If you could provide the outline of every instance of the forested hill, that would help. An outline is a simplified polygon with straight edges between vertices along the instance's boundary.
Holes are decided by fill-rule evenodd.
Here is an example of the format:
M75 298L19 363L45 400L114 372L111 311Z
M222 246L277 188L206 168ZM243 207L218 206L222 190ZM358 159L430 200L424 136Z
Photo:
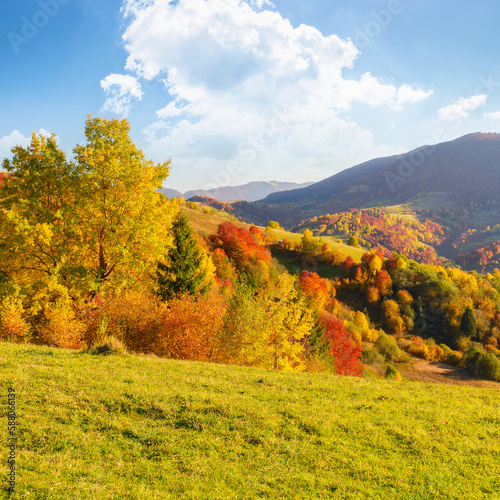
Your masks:
M357 238L363 246L379 250L386 256L396 250L423 263L436 263L448 260L464 269L490 273L500 266L500 134L484 134L476 133L433 146L424 146L406 154L372 160L346 170L311 186L271 195L258 203L238 202L217 207L245 221L266 226L270 220L277 221L288 229L302 232L306 227L319 236L334 236L346 242L352 236ZM202 203L216 206L214 201L197 199Z
M446 192L451 201L461 205L480 202L497 198L500 193L500 134L473 133L455 140L431 146L424 146L402 155L376 159L351 168L303 189L271 194L265 199L263 203L294 203L307 206L309 210L328 212L381 205L391 205L408 202L425 193Z

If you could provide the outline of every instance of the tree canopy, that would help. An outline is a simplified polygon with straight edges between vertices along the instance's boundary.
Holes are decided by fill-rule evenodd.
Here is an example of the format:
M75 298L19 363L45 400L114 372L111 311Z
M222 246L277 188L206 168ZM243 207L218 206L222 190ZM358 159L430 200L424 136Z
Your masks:
M157 190L168 175L170 161L158 164L146 160L141 150L137 149L129 135L129 125L126 120L109 120L88 116L85 128L86 144L75 147L75 161L68 161L65 154L58 146L55 134L50 137L33 134L30 145L14 147L12 160L4 160L3 167L10 174L0 186L0 252L1 294L14 290L35 313L44 303L63 295L84 298L107 289L116 293L122 286L140 282L151 281L154 268L170 244L170 230L172 215L176 210Z

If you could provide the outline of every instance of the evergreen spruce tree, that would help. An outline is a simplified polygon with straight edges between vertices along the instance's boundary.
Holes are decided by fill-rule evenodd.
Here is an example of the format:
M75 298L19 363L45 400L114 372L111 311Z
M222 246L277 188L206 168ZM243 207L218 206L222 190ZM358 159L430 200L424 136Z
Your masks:
M331 346L330 341L325 338L326 327L319 321L320 316L319 312L314 312L314 324L309 339L310 357L316 357L325 365L325 369L333 369L335 362L332 354L331 353Z
M463 315L461 321L461 330L464 335L465 336L470 339L474 339L477 335L476 322L473 310L469 305Z
M157 293L163 300L167 300L189 294L195 296L199 296L207 291L207 287L203 285L206 278L206 271L202 266L203 257L198 244L186 216L179 214L173 224L173 245L170 249L165 263L160 262L157 269L156 276L158 287Z

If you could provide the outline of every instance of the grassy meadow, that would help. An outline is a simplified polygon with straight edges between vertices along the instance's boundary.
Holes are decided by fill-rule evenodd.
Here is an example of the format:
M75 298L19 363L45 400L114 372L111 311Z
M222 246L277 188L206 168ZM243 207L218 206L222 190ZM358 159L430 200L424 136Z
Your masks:
M343 243L340 243L336 240L340 237L336 236L327 236L325 235L320 238L330 245L330 248L336 250L343 252L346 256L351 256L355 262L360 262L362 256L368 249L362 248L356 248ZM294 233L287 231L275 230L273 231L276 236L278 240L287 239L293 242L297 242L301 241L302 233Z
M224 222L230 222L236 226L250 228L252 224L243 223L239 221L231 220L231 215L225 212L218 211L210 206L210 213L206 213L202 211L202 206L197 210L185 206L181 206L182 213L188 217L190 224L194 231L195 231L202 236L208 236L217 233L218 226Z
M344 271L342 267L338 266L332 266L326 263L317 261L315 258L308 259L304 259L298 254L277 248L272 248L271 251L273 257L277 259L280 264L283 265L288 272L293 275L299 275L304 270L311 272L316 272L321 278L334 279L342 276Z
M500 394L497 389L349 378L320 374L292 374L239 367L167 360L144 356L97 356L88 353L28 345L0 344L0 359L2 442L7 440L7 388L14 387L17 398L17 490L9 497L15 499L222 499L284 498L295 499L329 498L348 499L461 499L500 498ZM2 498L7 498L7 451L4 447L0 468L3 483L0 487Z

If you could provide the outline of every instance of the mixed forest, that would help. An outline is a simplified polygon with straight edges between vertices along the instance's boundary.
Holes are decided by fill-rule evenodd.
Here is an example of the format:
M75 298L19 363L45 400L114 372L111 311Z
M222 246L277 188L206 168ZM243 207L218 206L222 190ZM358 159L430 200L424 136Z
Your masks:
M300 236L294 240L281 237L277 221L260 227L222 218L213 230L200 234L193 230L190 220L209 208L183 198L170 200L158 191L169 174L170 161L158 164L148 161L130 139L128 122L88 117L85 128L86 143L75 147L72 160L59 148L55 137L33 136L29 147L14 147L12 160L4 160L0 191L0 339L4 340L102 352L120 349L170 358L252 366L274 370L320 372L400 379L398 367L414 356L465 367L474 375L500 381L500 271L492 266L486 274L462 270L456 262L497 263L498 243L493 242L449 261L436 252L457 228L445 224L447 214L440 213L441 221L405 207L400 215L383 208L349 211L306 219L294 229ZM360 259L353 258L334 243L335 239L367 248ZM480 238L474 231L457 233L464 242ZM488 227L481 241L499 228ZM228 211L225 204L216 207Z

